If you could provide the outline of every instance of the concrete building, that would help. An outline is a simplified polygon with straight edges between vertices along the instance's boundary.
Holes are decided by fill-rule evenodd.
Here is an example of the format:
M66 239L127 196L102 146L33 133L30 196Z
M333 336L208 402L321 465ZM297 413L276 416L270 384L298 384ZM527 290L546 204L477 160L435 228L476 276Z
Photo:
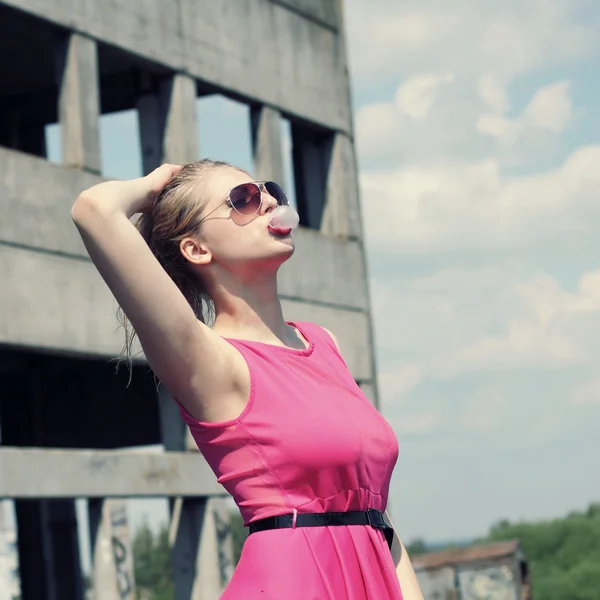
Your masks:
M522 600L531 600L531 593L528 564L517 539L487 544L444 550L413 557L413 563L425 600Z
M280 287L286 318L315 321L336 332L352 374L373 402L377 402L370 309L361 222L341 0L93 0L0 0L0 343L0 497L14 498L23 600L78 600L83 598L74 497L88 497L96 598L123 597L123 589L105 578L127 562L115 553L111 570L99 563L114 526L105 499L153 496L172 496L172 536L177 598L216 599L229 575L221 488L199 455L192 453L174 402L157 398L154 383L142 361L137 361L129 388L126 368L117 373L108 360L120 354L123 338L116 325L114 300L88 259L68 213L77 193L101 180L99 116L129 109L138 111L144 173L165 161L179 163L199 159L196 102L200 96L220 93L249 105L255 176L260 179L282 180L281 118L290 120L295 188L302 228L296 233L297 255L281 272ZM45 126L58 123L62 148L62 165L46 161ZM161 454L129 453L124 448L162 443L167 451Z

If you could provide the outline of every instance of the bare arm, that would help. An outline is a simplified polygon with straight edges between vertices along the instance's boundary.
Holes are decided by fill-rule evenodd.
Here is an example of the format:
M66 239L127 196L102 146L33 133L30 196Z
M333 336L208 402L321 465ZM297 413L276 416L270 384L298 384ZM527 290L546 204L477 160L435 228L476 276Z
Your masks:
M101 183L81 193L72 207L71 216L80 233L90 257L135 329L150 366L171 393L176 396L193 416L202 419L207 411L209 399L230 392L235 383L232 379L233 354L222 339L199 321L183 295L154 256L143 238L129 219L134 213L145 211L156 195L180 168L173 165L164 165L145 177L129 181L112 181Z
M404 600L424 600L422 592L409 556L395 528L394 529L394 536L391 550L394 563L396 567L396 571L401 587ZM389 516L386 510L386 516L391 523Z

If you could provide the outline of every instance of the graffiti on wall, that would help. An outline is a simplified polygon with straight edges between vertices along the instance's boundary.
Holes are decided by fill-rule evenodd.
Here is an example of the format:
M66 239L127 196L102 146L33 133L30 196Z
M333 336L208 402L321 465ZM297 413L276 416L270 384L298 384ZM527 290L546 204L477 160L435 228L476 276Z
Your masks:
M504 566L491 567L479 569L462 569L457 573L460 592L460 598L463 600L518 600L517 590L517 586L510 568L504 565Z
M134 600L135 585L134 584L132 548L127 517L126 504L123 502L113 500L109 506L112 552L116 573L118 592L120 600Z

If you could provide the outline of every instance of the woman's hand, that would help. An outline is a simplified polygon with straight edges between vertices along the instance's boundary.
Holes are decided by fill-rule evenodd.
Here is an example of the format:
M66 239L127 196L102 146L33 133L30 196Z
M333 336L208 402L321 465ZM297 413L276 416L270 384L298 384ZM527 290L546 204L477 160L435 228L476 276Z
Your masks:
M144 177L123 181L107 181L96 185L82 192L73 207L71 215L75 221L85 213L86 204L93 203L95 210L111 212L121 212L129 218L137 213L148 212L151 208L156 196L183 167L179 165L163 164Z

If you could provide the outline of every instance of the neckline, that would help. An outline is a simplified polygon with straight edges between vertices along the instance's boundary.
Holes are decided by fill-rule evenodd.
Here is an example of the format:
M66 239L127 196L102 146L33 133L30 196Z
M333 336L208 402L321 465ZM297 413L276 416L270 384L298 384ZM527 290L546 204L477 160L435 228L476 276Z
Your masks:
M293 348L286 346L273 344L259 341L226 337L222 338L228 341L253 344L257 344L263 346L277 350L301 356L310 356L314 349L314 343L311 336L307 336L305 331L295 322L290 322L286 321L285 323L295 328L308 343L308 347L301 349Z

